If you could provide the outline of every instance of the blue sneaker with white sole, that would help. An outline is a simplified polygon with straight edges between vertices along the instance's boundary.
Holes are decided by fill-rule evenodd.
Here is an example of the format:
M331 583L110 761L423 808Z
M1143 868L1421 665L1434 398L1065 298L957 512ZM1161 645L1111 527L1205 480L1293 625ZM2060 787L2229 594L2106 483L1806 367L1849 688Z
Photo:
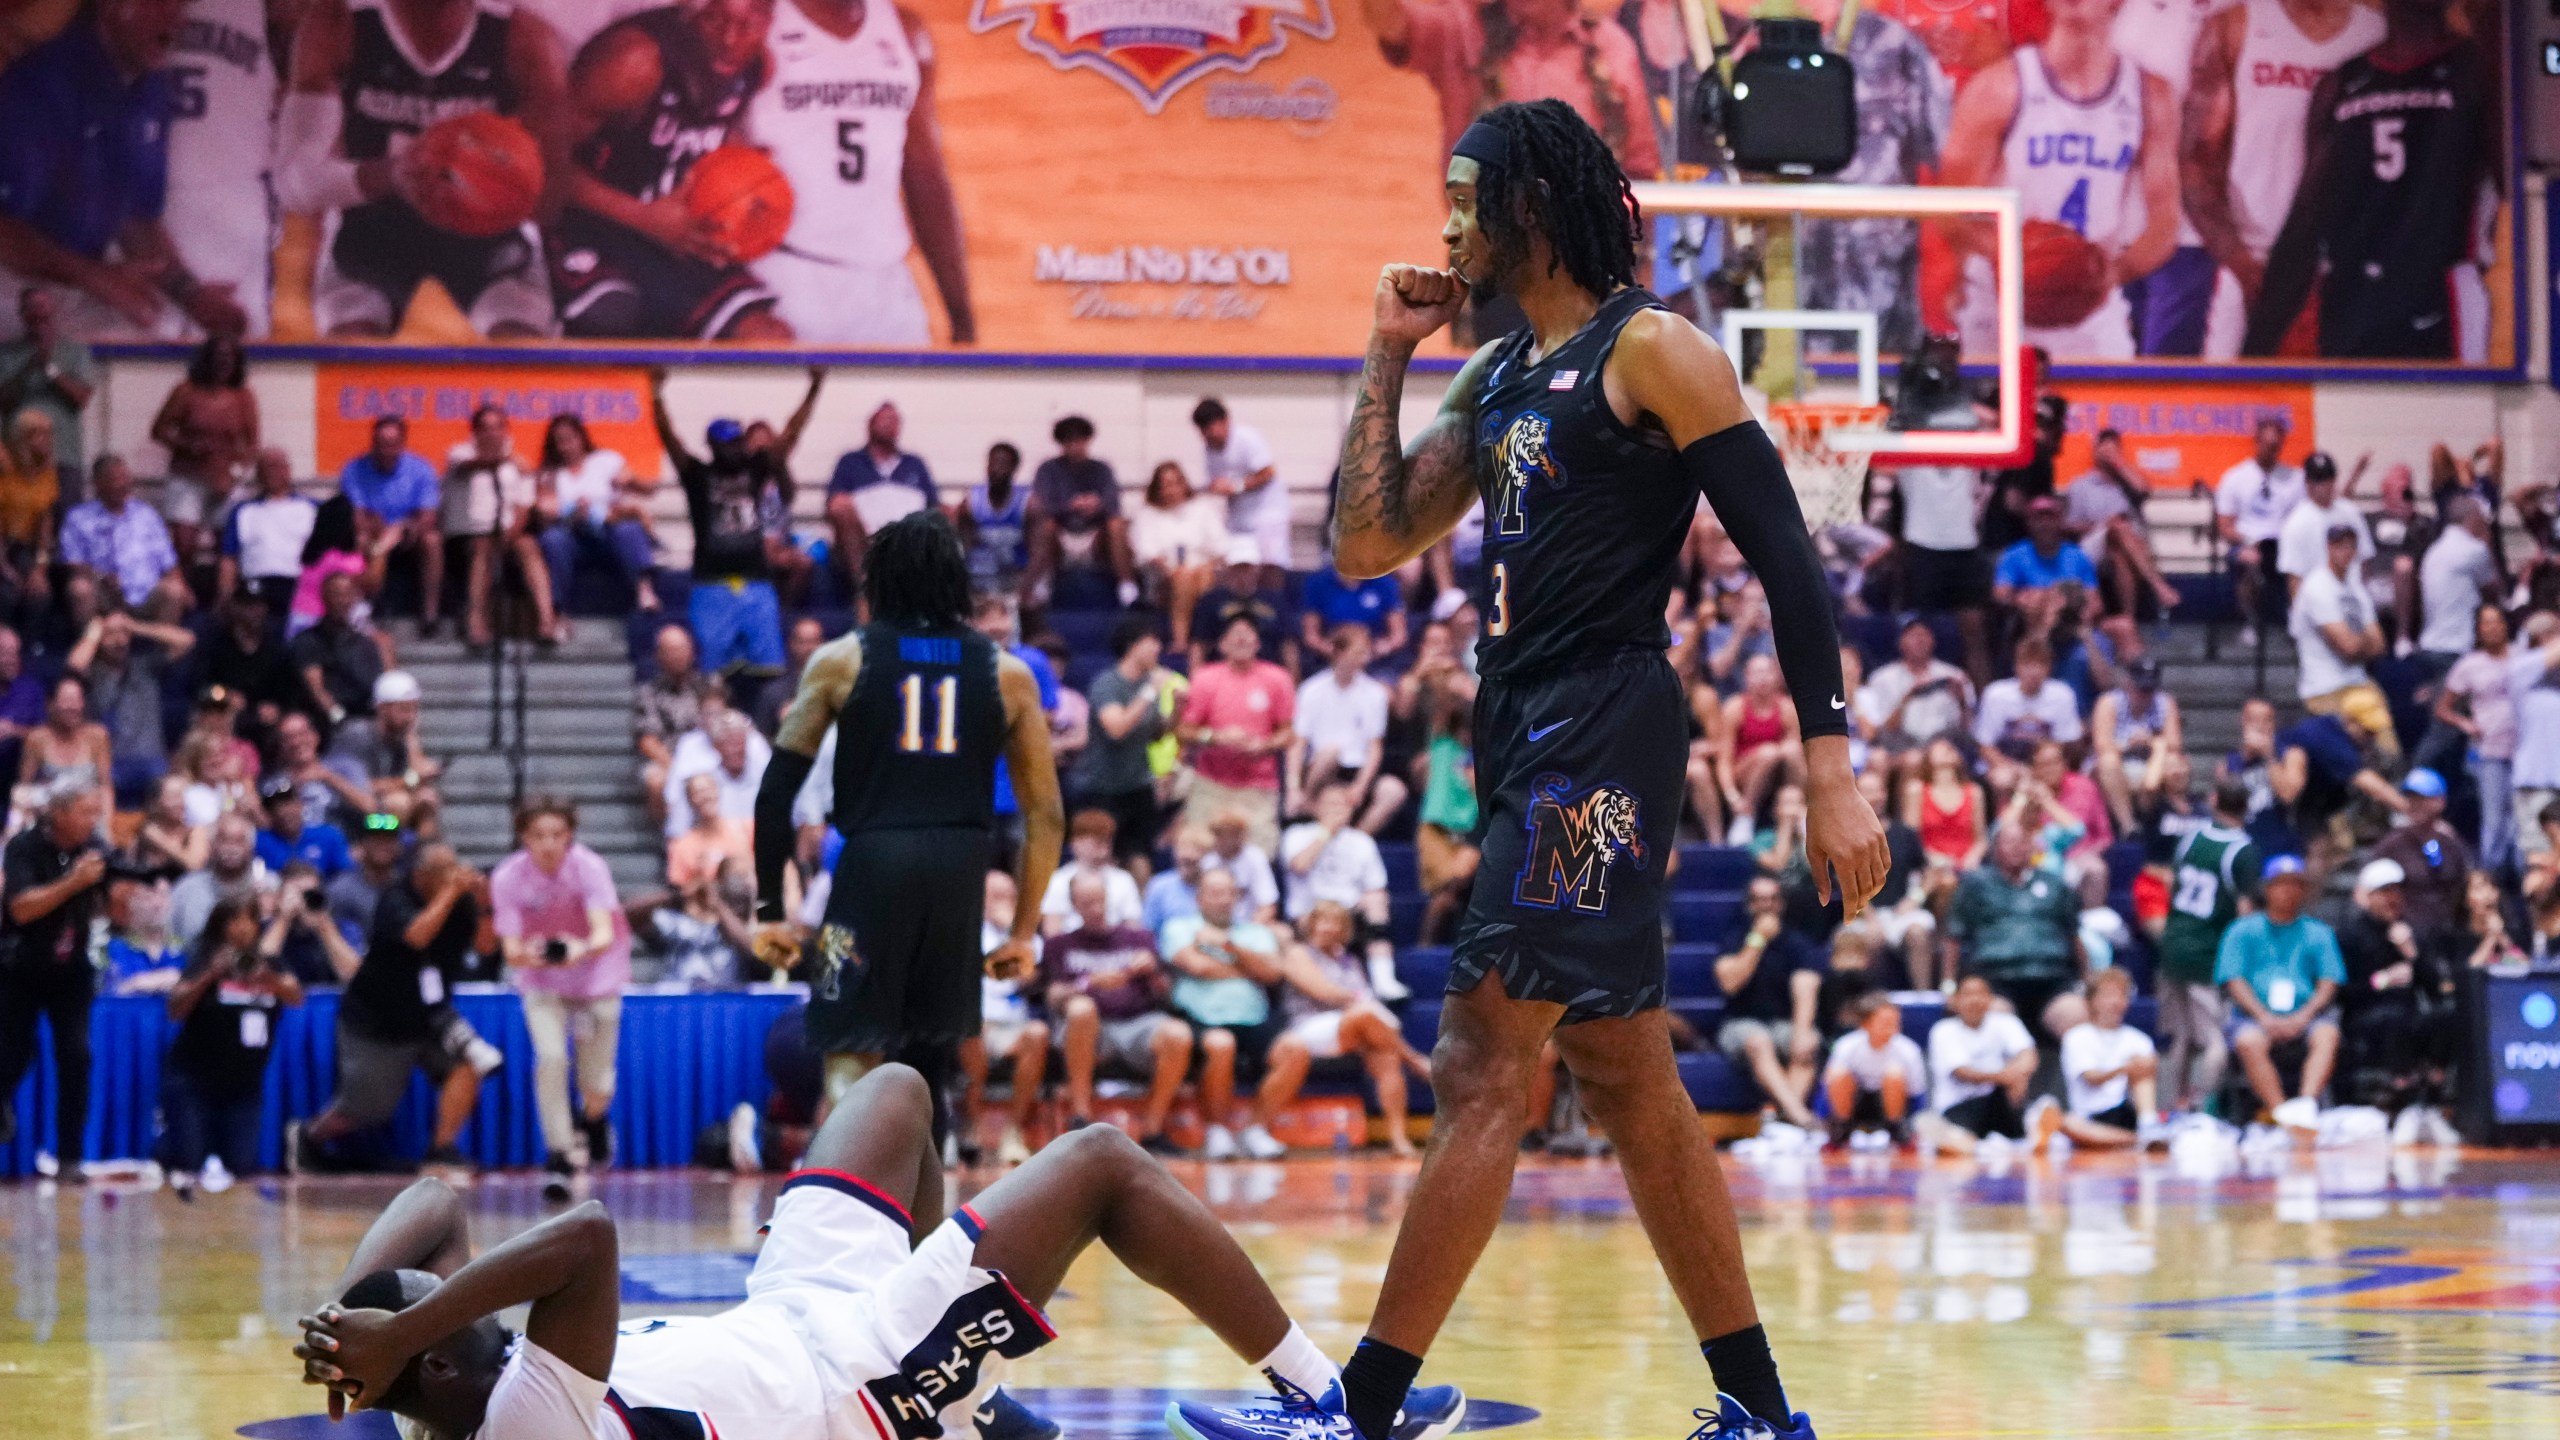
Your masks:
M1061 1428L1055 1421L1032 1410L1010 1394L1006 1388L998 1387L972 1416L978 1440L1060 1440Z
M1168 1430L1180 1440L1363 1440L1344 1410L1343 1392L1337 1380L1320 1399L1289 1388L1272 1397L1232 1407L1176 1401L1169 1405L1165 1417ZM1443 1440L1456 1430L1466 1411L1465 1397L1457 1386L1413 1386L1391 1430L1389 1440Z
M1752 1413L1730 1395L1718 1393L1716 1409L1693 1410L1693 1417L1702 1423L1688 1440L1816 1440L1815 1430L1808 1416L1801 1411L1791 1415L1789 1428L1782 1428Z

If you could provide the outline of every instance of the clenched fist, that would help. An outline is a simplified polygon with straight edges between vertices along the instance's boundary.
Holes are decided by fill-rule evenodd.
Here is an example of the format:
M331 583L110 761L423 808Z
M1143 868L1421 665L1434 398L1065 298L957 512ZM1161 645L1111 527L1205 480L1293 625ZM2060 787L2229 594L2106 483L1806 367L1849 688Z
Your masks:
M1466 283L1453 271L1395 263L1384 267L1376 294L1373 328L1377 336L1416 344L1450 323L1457 315L1468 293Z

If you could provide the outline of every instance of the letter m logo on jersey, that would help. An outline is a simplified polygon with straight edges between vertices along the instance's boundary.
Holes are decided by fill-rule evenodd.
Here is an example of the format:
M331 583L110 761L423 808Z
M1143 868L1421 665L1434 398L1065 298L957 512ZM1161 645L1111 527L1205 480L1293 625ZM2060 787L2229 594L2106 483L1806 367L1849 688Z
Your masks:
M1326 40L1335 33L1328 0L975 0L969 22L972 32L982 34L1019 22L1021 44L1060 70L1089 69L1105 75L1133 95L1147 112L1155 115L1187 83L1215 71L1248 72L1285 48L1291 31Z
M1526 825L1529 835L1526 861L1514 884L1514 903L1527 907L1602 915L1608 912L1608 878L1611 867L1623 856L1641 871L1646 860L1639 801L1627 789L1603 783L1577 794L1567 776L1541 774L1531 786L1531 803Z

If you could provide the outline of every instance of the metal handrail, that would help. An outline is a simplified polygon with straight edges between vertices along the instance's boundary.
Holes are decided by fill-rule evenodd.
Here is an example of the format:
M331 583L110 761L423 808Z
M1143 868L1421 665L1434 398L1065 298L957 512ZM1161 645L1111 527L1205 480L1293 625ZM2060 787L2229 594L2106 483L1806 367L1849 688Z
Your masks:
M532 643L522 638L511 639L501 634L490 644L490 707L489 748L504 759L510 779L510 811L522 805L526 792L529 761L529 662Z

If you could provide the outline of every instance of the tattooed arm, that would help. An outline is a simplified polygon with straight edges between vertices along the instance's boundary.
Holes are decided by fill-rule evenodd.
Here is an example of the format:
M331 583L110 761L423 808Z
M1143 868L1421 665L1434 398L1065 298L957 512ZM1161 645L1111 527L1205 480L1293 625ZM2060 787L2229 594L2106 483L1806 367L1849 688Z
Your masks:
M1333 539L1336 566L1348 579L1376 578L1421 555L1457 524L1475 498L1472 465L1474 392L1494 345L1482 347L1453 379L1437 416L1409 447L1401 439L1400 412L1404 379L1417 345L1456 315L1465 297L1465 287L1449 272L1398 264L1386 268L1378 288L1373 333L1339 463Z
M2189 90L2184 101L2178 157L2181 196L2185 210L2210 254L2239 280L2245 300L2254 298L2262 273L2261 263L2244 242L2231 200L2229 180L2236 113L2235 86L2238 49L2248 16L2240 6L2210 17L2201 28L2194 49Z

